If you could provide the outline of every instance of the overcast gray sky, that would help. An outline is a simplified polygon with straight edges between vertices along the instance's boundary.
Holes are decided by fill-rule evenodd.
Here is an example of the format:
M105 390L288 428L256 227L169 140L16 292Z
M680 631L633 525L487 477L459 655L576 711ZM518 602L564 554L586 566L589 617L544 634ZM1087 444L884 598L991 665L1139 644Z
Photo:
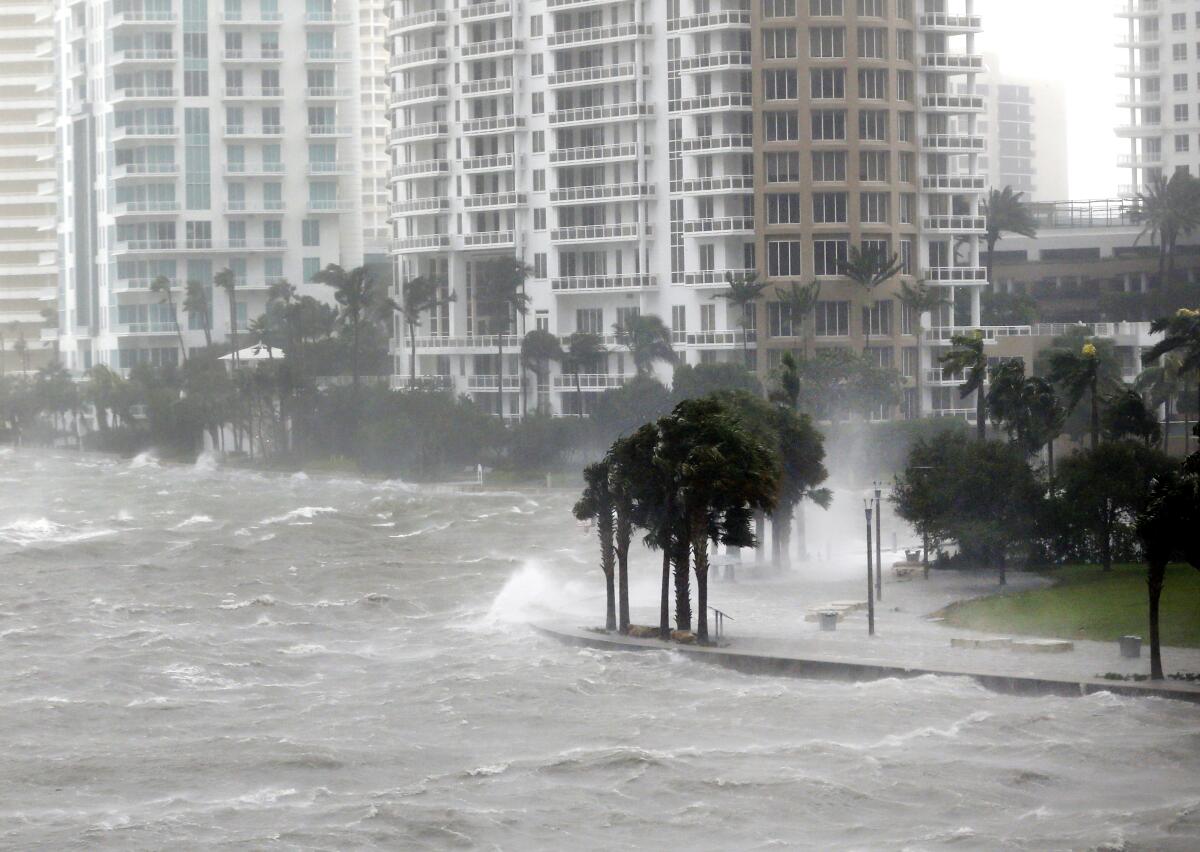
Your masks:
M1115 106L1118 83L1114 72L1121 55L1115 46L1121 25L1114 16L1117 0L980 0L976 7L984 17L984 33L980 40L980 50L999 53L1004 73L1062 81L1065 85L1068 106L1069 186L1074 199L1114 197L1119 183L1130 183L1127 172L1123 174L1114 165L1121 149L1113 129L1124 118Z

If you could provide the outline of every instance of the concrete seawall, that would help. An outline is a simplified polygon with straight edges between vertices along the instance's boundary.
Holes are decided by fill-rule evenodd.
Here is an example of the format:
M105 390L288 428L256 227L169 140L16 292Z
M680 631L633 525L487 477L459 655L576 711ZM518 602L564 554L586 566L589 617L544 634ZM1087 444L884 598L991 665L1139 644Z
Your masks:
M1159 697L1200 703L1200 685L1168 681L1156 683L1100 680L1067 680L960 670L915 668L829 659L776 655L744 651L731 647L703 647L664 643L659 640L634 638L557 625L534 624L534 629L541 634L571 645L607 650L636 652L669 650L698 660L723 666L743 673L859 682L891 678L911 678L929 675L971 678L984 687L1000 693L1031 696L1042 695L1078 696L1101 692L1133 697Z

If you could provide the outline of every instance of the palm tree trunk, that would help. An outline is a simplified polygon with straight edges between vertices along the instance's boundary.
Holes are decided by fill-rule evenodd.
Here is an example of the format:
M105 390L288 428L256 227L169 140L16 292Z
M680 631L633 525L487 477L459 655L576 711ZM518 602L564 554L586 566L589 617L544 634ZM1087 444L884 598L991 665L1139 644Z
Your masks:
M690 543L685 528L680 528L675 535L673 557L676 606L676 629L687 632L691 630L692 617L690 602L690 555L689 551Z
M920 420L923 415L923 370L921 362L921 340L923 332L922 327L918 321L916 328L917 332L917 358L915 384L916 392L916 419Z
M1093 376L1091 382L1091 448L1094 452L1098 448L1100 428L1099 403L1097 390L1098 386L1097 376Z
M575 370L574 377L577 397L578 415L581 419L584 415L583 408L583 397L578 369Z
M1164 404L1164 420L1163 453L1169 455L1170 446L1171 418L1171 401L1169 395Z
M1159 616L1160 600L1165 578L1165 565L1159 565L1151 564L1148 569L1149 619L1151 670L1151 680L1162 680L1164 676L1161 657L1160 620Z
M670 542L664 542L662 546L662 568L660 606L660 638L665 641L670 639L669 604L669 597L671 573L671 559L672 547Z
M410 375L410 380L409 384L411 390L416 388L416 366L415 362L416 354L415 331L416 325L409 321L410 355L410 361L409 365Z
M1053 494L1054 486L1054 476L1055 472L1054 457L1054 438L1052 437L1047 444L1049 485L1051 494Z
M601 566L605 575L606 585L606 630L611 631L616 630L616 616L614 574L614 554L613 527L611 518L598 517L597 522L597 531L600 538L601 554Z
M793 520L792 508L788 506L779 508L774 517L772 527L773 537L777 542L776 550L777 554L777 566L780 571L790 570L791 566L790 558L791 528Z
M709 561L708 552L708 542L706 532L702 529L694 537L692 545L694 567L696 578L698 599L697 606L697 639L699 643L706 644L709 638L707 612L707 588Z
M360 337L360 325L359 318L356 313L352 318L353 325L352 336L352 385L356 392L360 383L359 349Z
M985 387L982 382L980 386L976 391L977 395L976 407L977 425L977 437L980 442L986 441L986 402Z
M628 634L630 625L629 602L628 565L628 556L632 531L631 525L628 517L619 512L617 520L616 537L616 552L618 576L618 628L621 634Z
M502 420L504 415L503 402L504 367L503 358L503 334L498 335L498 353L497 376L498 380L497 397L498 401L497 406L497 412Z

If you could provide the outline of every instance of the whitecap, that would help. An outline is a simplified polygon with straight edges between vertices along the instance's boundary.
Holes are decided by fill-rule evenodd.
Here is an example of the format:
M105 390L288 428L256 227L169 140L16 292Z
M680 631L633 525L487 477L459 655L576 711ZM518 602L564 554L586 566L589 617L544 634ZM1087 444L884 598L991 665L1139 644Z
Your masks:
M311 520L320 515L337 513L337 509L330 507L312 507L306 506L293 510L282 515L264 519L261 523L265 524L284 523L293 523L301 519Z
M202 514L196 514L176 525L173 529L179 530L200 525L213 523L213 519L209 516Z

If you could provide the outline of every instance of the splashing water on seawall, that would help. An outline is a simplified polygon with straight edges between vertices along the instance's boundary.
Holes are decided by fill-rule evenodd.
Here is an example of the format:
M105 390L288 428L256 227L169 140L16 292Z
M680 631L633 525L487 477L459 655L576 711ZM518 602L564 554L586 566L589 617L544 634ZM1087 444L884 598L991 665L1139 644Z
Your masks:
M6 848L432 848L611 849L683 845L699 849L806 848L1101 848L1195 848L1200 829L1200 711L1183 703L1115 698L1017 698L991 694L965 679L929 677L858 684L751 677L697 663L682 655L610 653L558 645L521 625L553 616L583 627L603 623L604 589L593 536L575 526L569 512L574 495L515 490L501 494L284 476L138 462L102 464L92 456L0 452L0 479L23 484L0 489L0 845ZM739 578L737 626L790 627L789 586ZM657 600L659 558L638 549L631 571L632 594L644 618ZM756 591L775 605L751 609Z

